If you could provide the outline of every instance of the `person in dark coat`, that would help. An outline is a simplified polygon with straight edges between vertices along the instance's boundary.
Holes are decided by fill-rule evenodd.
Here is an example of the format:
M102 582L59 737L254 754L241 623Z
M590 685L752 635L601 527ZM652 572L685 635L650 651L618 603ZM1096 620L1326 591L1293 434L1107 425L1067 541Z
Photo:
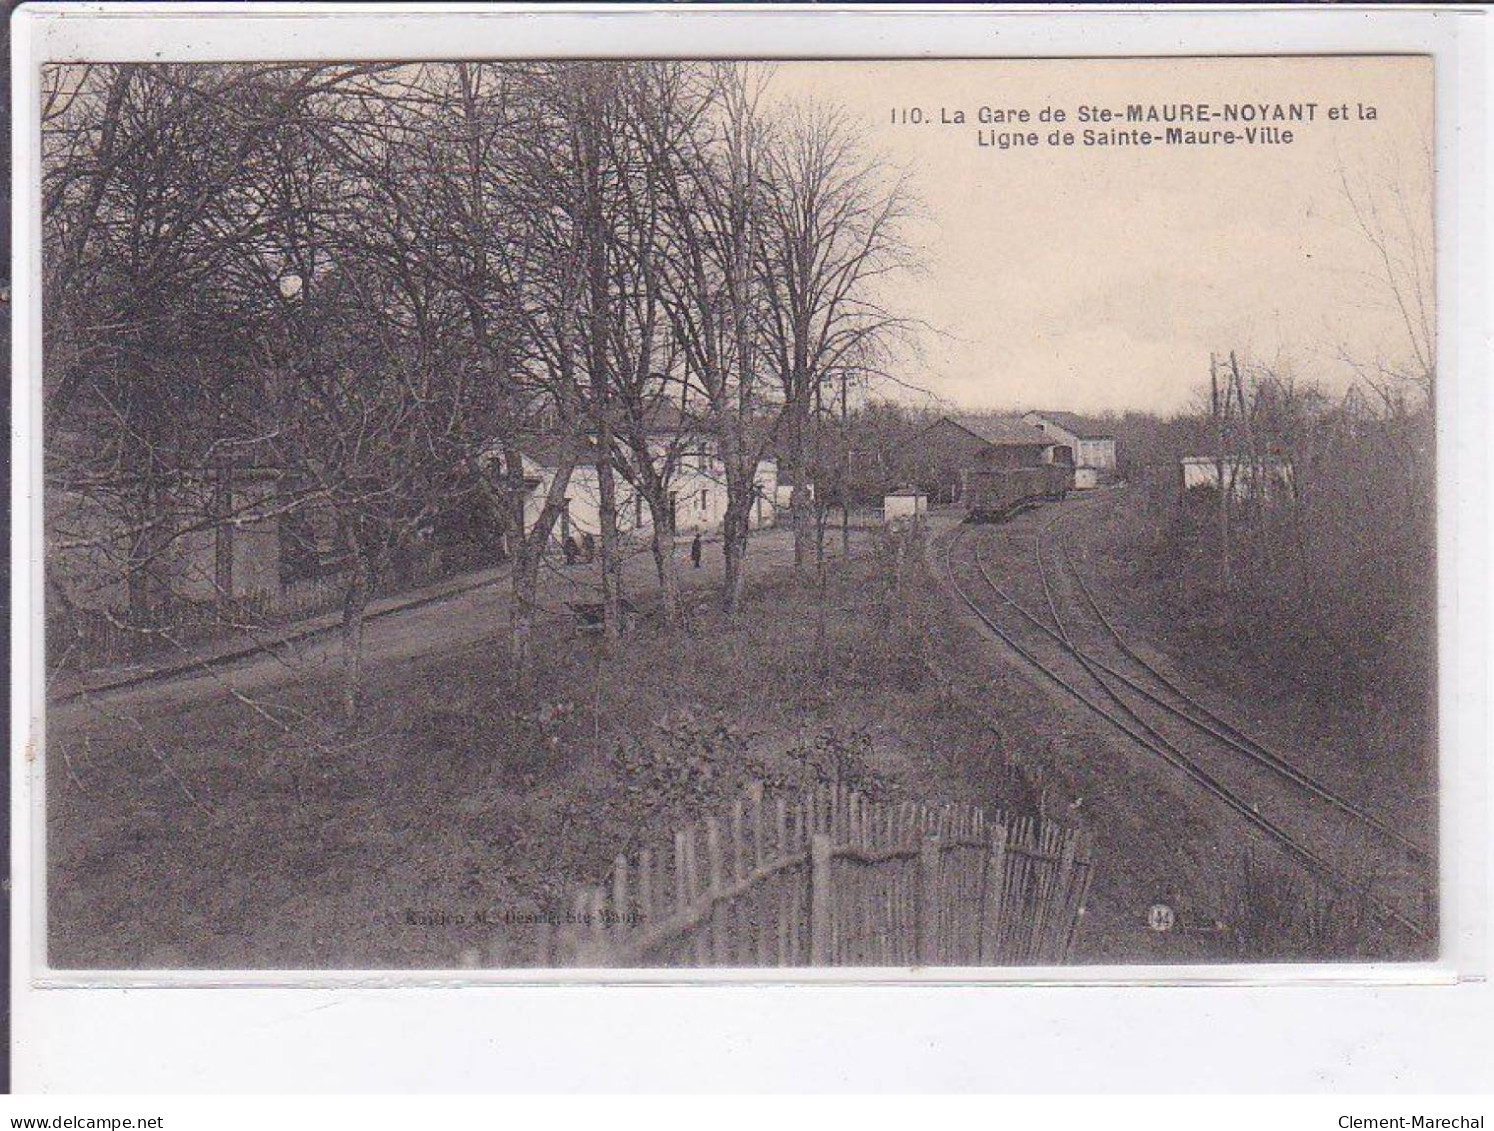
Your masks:
M702 538L698 531L694 537L691 544L690 554L693 568L699 569L702 564L703 547Z

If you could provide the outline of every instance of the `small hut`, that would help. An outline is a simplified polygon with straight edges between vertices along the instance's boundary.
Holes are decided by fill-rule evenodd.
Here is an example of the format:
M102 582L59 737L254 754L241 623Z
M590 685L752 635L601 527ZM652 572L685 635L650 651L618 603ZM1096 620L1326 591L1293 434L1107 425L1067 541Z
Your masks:
M1222 457L1214 456L1184 456L1179 461L1179 497L1186 499L1190 493L1197 491L1216 493L1221 490L1221 476L1231 498L1237 502L1249 500L1267 501L1283 491L1290 492L1293 482L1293 469L1289 460L1274 454L1252 457L1234 455Z
M904 486L884 496L883 513L884 521L889 524L921 521L927 511L927 495L916 486Z

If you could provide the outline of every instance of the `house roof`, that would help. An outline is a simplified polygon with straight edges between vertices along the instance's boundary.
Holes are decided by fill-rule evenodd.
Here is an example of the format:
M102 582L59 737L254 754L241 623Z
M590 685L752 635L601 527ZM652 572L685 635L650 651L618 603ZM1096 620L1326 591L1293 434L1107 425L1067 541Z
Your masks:
M1054 440L1036 427L1014 419L995 417L946 416L937 423L947 422L992 446L1054 446Z
M1113 433L1104 430L1074 413L1059 411L1035 410L1027 415L1034 415L1059 426L1079 439L1091 440L1114 439Z
M544 436L525 437L516 444L528 473L532 464L535 468L551 469L559 466L562 455L567 451L567 445L559 439ZM501 462L506 446L503 441L493 440L480 449L476 458L480 466L489 466ZM570 451L576 464L594 463L596 458L596 446L588 439L581 439L570 444Z
M914 486L905 486L889 492L885 497L919 497L924 496L926 492Z

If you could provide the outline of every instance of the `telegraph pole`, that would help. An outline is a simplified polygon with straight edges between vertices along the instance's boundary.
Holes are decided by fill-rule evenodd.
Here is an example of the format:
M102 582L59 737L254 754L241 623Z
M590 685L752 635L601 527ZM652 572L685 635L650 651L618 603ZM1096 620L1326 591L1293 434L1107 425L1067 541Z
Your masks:
M851 452L848 409L848 386L849 374L847 368L842 367L841 376L841 397L843 460L841 500L842 504L842 548L843 560L848 560L850 555L849 504L849 494L851 482Z

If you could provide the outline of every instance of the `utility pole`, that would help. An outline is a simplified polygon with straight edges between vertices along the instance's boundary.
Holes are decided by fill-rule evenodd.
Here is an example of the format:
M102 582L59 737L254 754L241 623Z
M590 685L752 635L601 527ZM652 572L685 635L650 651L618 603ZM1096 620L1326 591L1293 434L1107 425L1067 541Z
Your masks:
M1210 365L1210 402L1214 428L1218 522L1220 545L1220 580L1222 587L1228 588L1231 579L1229 510L1230 496L1233 489L1233 473L1226 479L1226 467L1228 460L1226 449L1226 437L1231 399L1229 384L1221 391L1219 379L1219 366L1217 356L1211 352Z
M842 550L843 560L848 560L850 555L849 498L851 479L851 452L848 407L848 392L849 374L847 368L841 367L841 400L843 456L842 485Z
M816 492L814 500L816 557L822 591L825 569L825 533L828 520L829 498L826 488L828 484L828 474L820 476L823 466L821 441L825 411L823 401L823 379L818 377L813 387L813 409L811 443L814 454L812 464L818 481L822 478L825 482L816 482Z

